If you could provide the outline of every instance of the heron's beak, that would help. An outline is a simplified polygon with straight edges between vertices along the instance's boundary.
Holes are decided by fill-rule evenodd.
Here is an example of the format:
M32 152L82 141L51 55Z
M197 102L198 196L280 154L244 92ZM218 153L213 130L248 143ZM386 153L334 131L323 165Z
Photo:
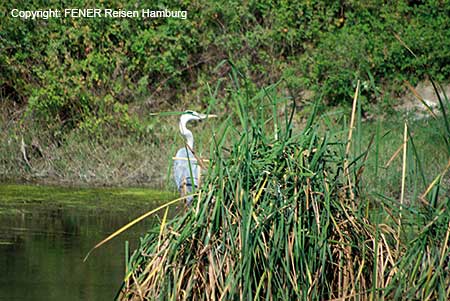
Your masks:
M205 119L217 117L217 115L213 114L201 114L201 119L199 120L205 120Z

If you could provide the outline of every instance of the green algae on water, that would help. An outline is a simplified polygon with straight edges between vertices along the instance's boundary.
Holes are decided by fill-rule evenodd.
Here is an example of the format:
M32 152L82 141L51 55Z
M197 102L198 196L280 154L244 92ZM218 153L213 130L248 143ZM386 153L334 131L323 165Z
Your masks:
M0 184L0 214L9 213L10 214L27 212L27 207L36 205L66 207L67 208L77 208L80 210L88 210L92 209L103 210L124 211L134 207L138 208L151 207L176 197L173 193L169 192L140 188L72 188L52 186L9 184Z

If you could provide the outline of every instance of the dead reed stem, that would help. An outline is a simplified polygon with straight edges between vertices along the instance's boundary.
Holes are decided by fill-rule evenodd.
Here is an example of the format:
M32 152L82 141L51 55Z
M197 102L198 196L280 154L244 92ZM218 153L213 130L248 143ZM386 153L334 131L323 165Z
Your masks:
M352 138L352 135L354 126L356 113L356 108L359 92L360 80L358 80L357 85L354 96L352 108L351 118L349 128L347 143L345 152L344 167L344 174L347 176L350 195L351 200L354 201L355 197L353 191L353 187L350 174L349 171L349 161L348 157L349 157Z
M403 146L402 172L401 187L400 203L399 214L398 222L397 241L397 254L400 254L401 227L402 219L402 213L404 201L405 188L406 172L407 149L408 135L408 129L406 121L404 124Z

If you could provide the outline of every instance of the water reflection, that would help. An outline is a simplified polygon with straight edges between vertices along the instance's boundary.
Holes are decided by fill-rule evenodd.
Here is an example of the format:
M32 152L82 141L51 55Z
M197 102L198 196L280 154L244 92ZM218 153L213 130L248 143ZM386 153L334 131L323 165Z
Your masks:
M140 208L134 207L119 211L102 209L86 209L79 205L77 207L39 202L28 202L3 205L14 209L0 215L0 300L112 300L118 290L124 275L124 240L130 241L131 248L135 247L140 236L150 229L155 220L147 219L92 253L88 261L83 263L83 258L92 246L112 232L146 211L150 210L152 206L143 204ZM0 201L0 211L2 205Z

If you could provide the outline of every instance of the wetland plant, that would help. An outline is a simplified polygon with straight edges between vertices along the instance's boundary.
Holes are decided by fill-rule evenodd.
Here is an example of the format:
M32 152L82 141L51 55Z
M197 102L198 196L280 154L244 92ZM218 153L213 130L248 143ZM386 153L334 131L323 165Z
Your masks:
M208 172L187 211L168 221L165 214L160 225L141 238L139 247L130 255L126 254L126 275L118 296L120 300L360 300L399 299L447 300L450 293L449 259L448 250L450 227L449 198L442 190L440 183L445 171L430 184L419 202L407 205L394 199L381 196L375 201L364 197L358 186L372 142L359 155L350 152L356 105L347 134L320 131L317 126L316 109L301 131L294 126L293 120L295 104L278 113L277 100L265 93L258 94L252 101L259 101L260 107L252 115L246 105L247 95L239 92L235 99L240 125L237 129L228 118L213 137L211 147L211 162ZM359 93L357 87L354 100L355 105Z

